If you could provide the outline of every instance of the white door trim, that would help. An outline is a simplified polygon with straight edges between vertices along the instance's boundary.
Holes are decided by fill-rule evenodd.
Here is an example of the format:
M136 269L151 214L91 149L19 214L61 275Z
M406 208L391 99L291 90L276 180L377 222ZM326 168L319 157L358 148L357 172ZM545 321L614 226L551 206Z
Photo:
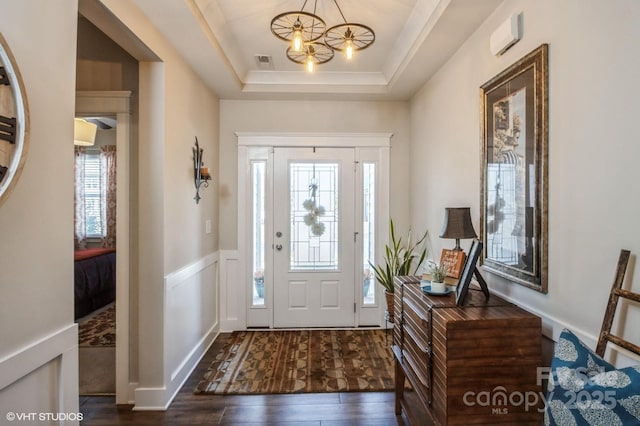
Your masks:
M388 241L389 235L389 180L390 176L389 163L390 147L363 147L356 149L356 159L359 165L356 180L356 194L363 194L362 166L366 164L375 164L377 177L375 193L376 201L376 209L375 214L376 220L375 229L377 262L381 260L384 254L384 242ZM375 300L373 304L365 304L361 295L359 301L356 305L357 321L357 326L369 326L382 325L384 318L385 305L384 291L381 285L376 284ZM356 214L362 217L363 213L363 199L358 197L356 208ZM361 243L357 247L357 258L363 260L363 247ZM362 235L364 235L364 229L362 229Z
M117 120L116 131L117 161L116 180L117 189L116 200L117 205L116 216L116 368L116 404L126 404L134 398L130 390L129 379L129 364L130 342L129 330L130 324L129 312L130 308L130 284L129 280L130 270L129 264L130 260L130 205L129 201L130 187L130 144L131 132L130 91L77 91L76 96L76 116L115 115Z
M242 214L237 223L238 253L236 275L237 281L229 282L221 280L221 292L225 292L227 287L237 288L239 299L237 317L237 330L256 325L249 322L249 307L252 303L252 296L247 289L248 283L252 282L250 267L251 252L250 237L250 220L247 216L250 211L251 200L250 161L257 158L268 158L272 147L341 147L364 148L383 148L376 151L382 177L377 193L379 201L383 196L388 196L389 184L389 151L393 134L389 132L365 133L327 133L319 132L299 133L277 132L236 132L238 158L238 202L238 214ZM386 241L388 236L389 203L381 203L377 209L379 221L377 225L378 241ZM272 315L263 308L266 319L270 316L269 327L273 327ZM258 156L252 155L256 149L267 150ZM361 316L368 310L358 306L358 315ZM385 244L378 244L378 252L383 253ZM379 317L379 323L384 324L383 312ZM372 321L370 315L366 315L365 323ZM267 168L268 175L273 172ZM363 323L361 318L358 324Z
M243 132L235 132L238 139L238 146L292 147L361 147L389 147L393 133L265 133Z

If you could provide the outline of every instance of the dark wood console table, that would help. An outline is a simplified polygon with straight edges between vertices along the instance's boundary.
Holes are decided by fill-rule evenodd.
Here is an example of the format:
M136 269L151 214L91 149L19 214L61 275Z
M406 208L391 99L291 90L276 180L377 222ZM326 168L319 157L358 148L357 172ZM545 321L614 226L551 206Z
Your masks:
M494 295L487 301L481 291L470 289L463 307L456 306L455 293L444 296L430 296L420 289L419 277L396 277L394 303L396 321L394 325L393 351L395 356L396 398L396 415L404 412L412 425L446 425L497 424L542 425L542 415L539 409L542 405L541 387L538 383L538 369L541 365L541 319Z

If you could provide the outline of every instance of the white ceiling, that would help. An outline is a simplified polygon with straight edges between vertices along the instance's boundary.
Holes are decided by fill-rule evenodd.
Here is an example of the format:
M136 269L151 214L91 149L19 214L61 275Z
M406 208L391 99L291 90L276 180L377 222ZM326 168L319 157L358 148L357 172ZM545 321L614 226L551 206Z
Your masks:
M302 65L293 63L285 55L287 43L278 39L271 33L270 24L273 17L280 13L300 10L305 0L134 0L144 13L175 47L208 85L223 99L362 99L399 100L409 99L458 48L502 0L337 0L347 21L365 24L375 31L376 40L370 47L358 52L352 61L347 62L338 51L330 62L318 66L315 73L309 75ZM308 0L303 11L312 12L316 4L316 14L324 19L328 27L344 22L333 0ZM272 59L273 69L261 69L255 58L256 55L269 55Z

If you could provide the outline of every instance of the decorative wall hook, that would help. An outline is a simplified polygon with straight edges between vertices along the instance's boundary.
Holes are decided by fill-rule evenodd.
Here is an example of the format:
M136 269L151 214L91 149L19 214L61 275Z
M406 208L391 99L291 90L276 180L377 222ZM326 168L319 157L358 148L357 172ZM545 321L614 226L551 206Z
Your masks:
M212 179L208 167L204 167L204 165L202 161L203 149L199 147L197 136L195 139L195 147L192 148L193 152L194 168L194 181L196 190L196 194L194 198L198 205L200 198L199 191L202 184L205 188L209 186L208 181Z

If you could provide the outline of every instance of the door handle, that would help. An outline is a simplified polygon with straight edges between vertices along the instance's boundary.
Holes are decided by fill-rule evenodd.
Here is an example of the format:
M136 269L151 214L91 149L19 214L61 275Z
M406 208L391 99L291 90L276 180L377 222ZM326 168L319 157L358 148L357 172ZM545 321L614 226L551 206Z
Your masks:
M278 244L275 246L276 250L281 251L283 246L280 244Z

